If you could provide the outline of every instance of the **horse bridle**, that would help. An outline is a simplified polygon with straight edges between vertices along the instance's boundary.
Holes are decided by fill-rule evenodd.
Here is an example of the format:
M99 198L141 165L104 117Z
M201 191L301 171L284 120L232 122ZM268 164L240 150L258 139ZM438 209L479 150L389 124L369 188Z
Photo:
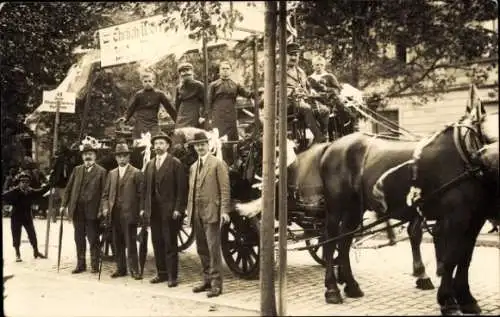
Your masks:
M427 203L459 183L471 177L479 178L483 176L486 167L480 159L482 148L487 142L481 130L481 119L472 122L474 127L459 122L446 125L444 129L436 133L431 137L421 141L423 145L414 151L421 150L432 142L438 136L452 128L454 133L453 138L455 146L466 166L466 170L438 188L429 194L424 199L420 196L412 201L412 204L408 206L416 211L425 229L434 237L436 234L430 227L425 216L420 209ZM402 225L408 221L402 220L387 227L367 232L367 230L372 228L386 221L391 218L392 214L390 213L381 217L373 223L329 239L303 247L299 247L287 250L305 250L319 247L331 242L350 236L354 237L368 235L383 231L389 228L394 228ZM465 142L464 137L461 137L460 128L464 128L476 137L475 141L479 140L481 146L476 152L470 153L467 149ZM412 188L419 186L416 184L418 176L418 162L421 156L414 153L414 158L402 164L401 167L409 164L412 171ZM378 137L375 134L374 138ZM364 167L364 160L362 165ZM360 235L363 231L365 233ZM364 159L366 160L366 154Z
M416 210L424 225L427 231L434 237L435 233L428 226L426 217L422 213L421 209L426 203L455 186L459 183L467 179L473 178L480 179L484 174L484 172L487 168L480 159L481 151L482 147L487 143L481 130L481 119L472 122L472 126L461 123L455 123L447 125L442 131L435 135L436 136L445 132L449 129L453 127L453 138L455 146L460 156L466 167L464 171L423 198L420 196L412 202L411 206ZM419 158L414 155L414 159L412 163L412 188L417 188L418 168L418 162ZM473 135L474 139L474 143L478 149L472 153L467 149L466 138L469 133ZM467 132L462 137L461 128L465 128ZM479 142L482 146L477 146Z

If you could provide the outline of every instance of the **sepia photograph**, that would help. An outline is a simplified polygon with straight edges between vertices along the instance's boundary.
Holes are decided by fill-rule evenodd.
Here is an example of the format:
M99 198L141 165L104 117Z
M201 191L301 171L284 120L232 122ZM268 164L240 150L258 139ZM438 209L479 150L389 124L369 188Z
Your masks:
M0 114L1 124L3 317L271 316L357 316L500 315L500 220L498 0L377 0L279 1L0 2Z

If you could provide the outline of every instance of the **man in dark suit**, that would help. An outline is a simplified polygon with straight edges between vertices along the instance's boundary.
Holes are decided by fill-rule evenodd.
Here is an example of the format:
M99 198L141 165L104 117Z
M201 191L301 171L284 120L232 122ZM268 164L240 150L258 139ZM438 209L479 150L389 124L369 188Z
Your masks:
M199 158L190 168L189 191L187 212L189 221L193 220L193 225L198 253L202 264L204 281L193 289L194 293L208 291L207 296L212 297L219 296L222 292L222 278L221 273L222 269L220 231L220 224L229 222L230 200L230 192L228 168L224 161L211 155L209 151L208 138L204 132L195 133L193 143Z
M156 154L155 158L147 163L145 171L145 204L144 222L151 223L152 240L157 270L157 276L151 280L151 283L160 283L168 280L168 287L176 287L178 283L178 253L177 236L182 224L182 219L186 208L187 188L187 176L184 168L181 162L170 154L167 151L171 144L171 140L166 134L160 133L152 138L152 143Z
M16 254L16 262L21 262L20 248L21 238L21 230L23 226L25 228L31 245L32 245L35 258L45 258L45 256L38 251L36 232L33 222L33 218L31 210L31 206L34 200L41 197L49 188L49 186L45 185L40 188L35 189L29 186L31 181L31 177L27 172L22 172L17 177L19 185L2 194L2 200L13 206L13 211L11 217L11 227L13 242Z
M138 266L138 259L136 239L140 212L143 208L143 176L141 171L129 164L131 151L129 149L127 143L116 145L115 155L118 167L110 171L108 175L102 198L103 217L108 217L110 211L111 213L110 218L112 227L115 257L117 269L110 277L115 278L127 275L127 266L125 253L127 248L128 261L130 272L132 277L137 280L142 279L139 273Z
M85 258L86 250L86 243L85 238L86 236L90 246L91 264L91 273L98 273L99 253L99 240L98 236L100 211L100 204L106 181L106 169L95 163L97 154L96 150L89 144L84 144L81 150L84 163L75 167L68 181L61 206L61 212L67 212L69 219L73 221L75 231L74 235L77 252L77 266L71 273L76 274L86 271L86 262Z

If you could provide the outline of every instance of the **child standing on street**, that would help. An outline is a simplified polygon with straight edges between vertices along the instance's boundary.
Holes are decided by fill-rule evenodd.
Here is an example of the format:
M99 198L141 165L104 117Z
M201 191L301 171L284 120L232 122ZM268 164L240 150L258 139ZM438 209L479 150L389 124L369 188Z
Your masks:
M13 243L16 254L16 262L20 262L22 261L20 253L21 231L22 227L24 227L28 235L29 241L33 248L35 258L47 258L39 252L37 244L37 239L33 221L33 217L31 211L31 206L35 200L40 198L49 188L49 186L45 185L38 189L35 189L29 186L31 180L31 176L25 172L21 172L17 178L19 181L19 185L6 192L3 193L2 198L5 202L13 207L11 219L11 227Z

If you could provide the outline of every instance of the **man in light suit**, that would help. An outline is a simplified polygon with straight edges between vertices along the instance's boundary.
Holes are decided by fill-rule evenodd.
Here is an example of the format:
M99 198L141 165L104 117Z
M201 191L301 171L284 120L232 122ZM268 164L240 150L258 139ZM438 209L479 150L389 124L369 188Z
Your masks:
M204 132L195 133L193 144L199 158L190 168L189 192L188 201L188 221L193 220L193 229L195 234L197 249L202 264L204 281L193 289L194 293L208 291L207 296L212 297L219 296L222 292L222 269L220 231L221 220L224 223L229 222L230 200L230 193L228 168L224 161L211 155L209 151L208 138Z
M140 211L144 209L143 184L143 176L140 170L129 164L131 151L129 149L127 143L116 145L115 155L118 167L110 171L108 175L106 184L102 198L102 207L104 217L108 217L110 211L111 213L110 217L113 235L115 257L117 269L110 277L115 278L127 275L127 266L125 253L125 249L127 249L128 262L131 275L134 279L139 280L143 278L139 275L138 264L138 259L136 239L139 220Z
M156 154L155 158L147 163L145 171L144 221L151 224L152 239L157 270L157 276L150 281L154 284L168 281L168 287L176 287L178 284L178 252L177 237L181 227L186 208L187 188L187 177L184 166L179 160L167 152L171 144L170 138L165 133L160 133L151 139Z
M67 211L69 219L73 221L74 227L74 235L77 252L77 266L71 273L76 274L86 271L86 262L85 258L86 250L86 244L85 237L87 237L90 246L91 264L91 273L98 273L99 253L99 238L98 236L100 212L100 204L106 181L107 170L95 163L97 154L97 150L93 148L90 144L85 144L81 150L84 163L75 167L68 181L61 206L60 212Z

